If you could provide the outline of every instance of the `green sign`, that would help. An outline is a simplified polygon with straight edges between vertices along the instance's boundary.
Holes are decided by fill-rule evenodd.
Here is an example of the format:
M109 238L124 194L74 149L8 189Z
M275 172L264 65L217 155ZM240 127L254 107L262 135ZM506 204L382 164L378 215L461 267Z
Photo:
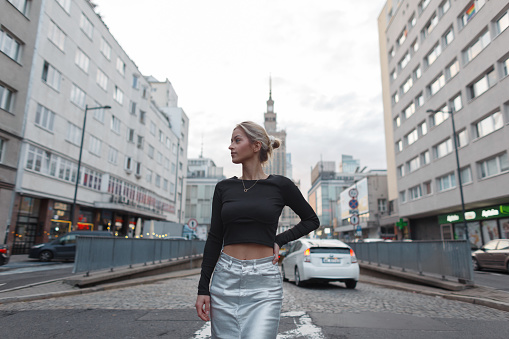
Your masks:
M396 221L396 226L401 230L403 230L407 225L408 227L408 222L403 221L403 220L401 217L400 219L397 223Z
M469 210L465 212L465 218L462 218L461 213L452 213L440 215L438 216L439 224L456 223L467 221L476 221L490 219L494 219L504 217L509 217L509 205L499 205L496 206L480 209Z

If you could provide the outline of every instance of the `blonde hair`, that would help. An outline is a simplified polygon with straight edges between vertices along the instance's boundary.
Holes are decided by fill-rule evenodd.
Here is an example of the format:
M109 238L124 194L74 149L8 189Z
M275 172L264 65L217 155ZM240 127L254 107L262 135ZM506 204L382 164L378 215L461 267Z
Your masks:
M250 142L253 143L257 141L261 143L261 148L259 154L259 158L261 163L263 164L268 161L272 154L273 150L279 148L281 144L280 140L271 135L269 136L265 129L257 123L250 121L246 121L238 124L235 128L241 128L246 134Z

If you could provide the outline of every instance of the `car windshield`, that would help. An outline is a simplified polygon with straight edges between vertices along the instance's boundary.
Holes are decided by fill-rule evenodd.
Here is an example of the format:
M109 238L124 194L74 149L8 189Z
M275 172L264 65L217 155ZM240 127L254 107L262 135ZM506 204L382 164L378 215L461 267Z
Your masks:
M327 253L344 254L348 254L350 253L350 249L349 248L331 247L311 247L310 250L311 253Z

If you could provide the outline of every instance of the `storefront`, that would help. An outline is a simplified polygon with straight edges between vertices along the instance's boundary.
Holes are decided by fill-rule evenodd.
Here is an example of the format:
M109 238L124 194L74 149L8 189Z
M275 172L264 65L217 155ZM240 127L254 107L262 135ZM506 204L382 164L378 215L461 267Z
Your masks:
M465 211L465 218L463 219L460 212L441 215L438 217L441 230L442 240L456 240L465 239L465 230L464 223L466 220L470 242L477 247L480 247L491 240L498 239L509 239L509 204L504 205L497 205L481 209L469 210Z

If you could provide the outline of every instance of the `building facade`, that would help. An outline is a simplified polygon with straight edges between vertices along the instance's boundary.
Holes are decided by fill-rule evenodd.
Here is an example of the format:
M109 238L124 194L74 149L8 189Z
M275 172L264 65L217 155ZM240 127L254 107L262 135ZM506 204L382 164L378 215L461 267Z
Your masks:
M187 152L188 119L176 105L176 93L169 94L175 99L171 105L163 105L152 96L153 85L143 75L111 34L99 15L94 10L95 6L88 0L56 0L43 2L37 13L32 6L31 14L39 18L38 29L35 38L36 52L32 59L26 101L18 103L24 106L25 114L16 185L16 192L8 238L14 253L26 253L34 243L43 242L75 229L109 230L118 236L127 237L133 236L137 220L163 220L179 222L184 214L182 202ZM81 167L78 175L78 162L81 157ZM72 211L74 199L77 206Z
M486 0L458 1L446 0L394 1L386 3L379 17L380 54L383 94L390 205L397 204L399 217L408 221L407 232L413 239L463 239L467 231L463 225L466 218L471 243L481 245L494 238L507 237L508 216L509 192L506 187L509 180L509 50L509 4L505 1ZM461 179L466 214L461 216L460 179ZM455 153L455 143L458 143L459 178ZM483 213L483 209L499 211Z

